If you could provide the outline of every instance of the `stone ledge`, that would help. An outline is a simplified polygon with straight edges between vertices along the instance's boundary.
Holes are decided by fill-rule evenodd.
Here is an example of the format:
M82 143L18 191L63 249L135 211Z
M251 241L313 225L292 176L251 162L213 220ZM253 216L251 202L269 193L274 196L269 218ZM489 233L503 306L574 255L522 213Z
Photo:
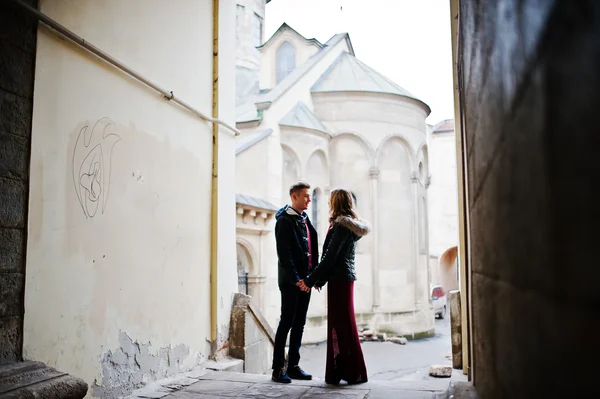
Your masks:
M242 373L244 370L244 361L240 359L230 358L216 361L214 360L208 360L202 363L201 366L203 369L215 371L230 372L237 372Z
M45 366L42 362L26 361L0 366L0 396L11 399L24 398L52 398L79 399L85 397L88 390L88 386L83 380L58 371L56 369Z

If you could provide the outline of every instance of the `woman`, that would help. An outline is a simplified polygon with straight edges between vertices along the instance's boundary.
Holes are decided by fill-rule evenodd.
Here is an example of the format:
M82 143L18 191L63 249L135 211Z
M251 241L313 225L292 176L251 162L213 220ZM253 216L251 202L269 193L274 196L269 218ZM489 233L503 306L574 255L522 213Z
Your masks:
M355 251L358 240L370 231L368 223L358 218L351 193L342 189L337 189L332 191L330 198L330 226L325 240L321 262L304 281L305 287L320 287L329 282L327 299L328 303L328 323L327 356L325 382L332 384L337 384L344 379L349 384L363 383L368 381L366 368L359 339L354 309Z

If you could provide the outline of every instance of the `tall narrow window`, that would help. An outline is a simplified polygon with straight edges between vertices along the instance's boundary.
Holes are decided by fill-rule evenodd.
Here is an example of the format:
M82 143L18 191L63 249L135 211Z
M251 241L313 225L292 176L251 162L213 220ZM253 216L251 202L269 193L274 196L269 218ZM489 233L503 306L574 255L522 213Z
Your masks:
M262 43L262 35L263 19L255 13L254 16L253 37L254 42L254 46L257 47L261 45Z
M294 47L290 43L286 41L278 49L276 55L276 83L278 83L291 73L296 66L295 53Z
M419 241L419 245L421 253L426 253L426 243L428 231L427 230L427 222L426 209L425 198L421 197L419 201L418 210L418 215L419 221L418 225L419 229L418 233Z
M244 27L244 25L245 7L241 5L237 5L236 8L236 39L240 40L239 39L242 34Z
M319 196L317 190L315 189L312 194L312 216L311 220L312 224L318 232L318 223L319 203Z

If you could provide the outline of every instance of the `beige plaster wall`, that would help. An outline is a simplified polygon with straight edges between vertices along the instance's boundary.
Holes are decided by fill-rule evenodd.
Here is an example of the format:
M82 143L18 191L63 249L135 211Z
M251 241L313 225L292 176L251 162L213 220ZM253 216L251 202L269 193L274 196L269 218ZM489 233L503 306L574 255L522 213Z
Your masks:
M30 209L25 308L24 357L41 361L108 389L129 389L127 376L135 375L140 382L194 367L209 355L209 273L211 157L211 125L173 105L144 86L39 27L32 136ZM137 3L112 0L100 2L90 1L40 1L41 10L116 58L210 114L212 100L212 6L209 0L179 2L177 8L160 1L149 1L142 14ZM235 271L235 232L233 187L219 186L219 263L222 276ZM233 60L235 32L222 31L219 52L221 61L220 118L232 121L234 114ZM226 339L234 283L224 280L219 281L219 310L220 343ZM110 355L128 354L133 341L147 354L148 363L127 363L122 371L110 376ZM234 140L228 133L221 133L220 177L234 180ZM220 26L232 26L235 16L235 4L222 4ZM90 201L91 188L99 199ZM161 362L170 356L170 364Z

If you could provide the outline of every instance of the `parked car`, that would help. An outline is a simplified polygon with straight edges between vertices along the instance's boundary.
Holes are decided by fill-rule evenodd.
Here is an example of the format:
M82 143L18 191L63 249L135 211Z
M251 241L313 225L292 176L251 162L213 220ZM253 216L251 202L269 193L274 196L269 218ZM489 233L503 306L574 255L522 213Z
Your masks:
M441 285L432 285L431 290L431 297L434 309L435 316L441 318L439 319L444 319L446 315L447 309L447 300L445 291Z

